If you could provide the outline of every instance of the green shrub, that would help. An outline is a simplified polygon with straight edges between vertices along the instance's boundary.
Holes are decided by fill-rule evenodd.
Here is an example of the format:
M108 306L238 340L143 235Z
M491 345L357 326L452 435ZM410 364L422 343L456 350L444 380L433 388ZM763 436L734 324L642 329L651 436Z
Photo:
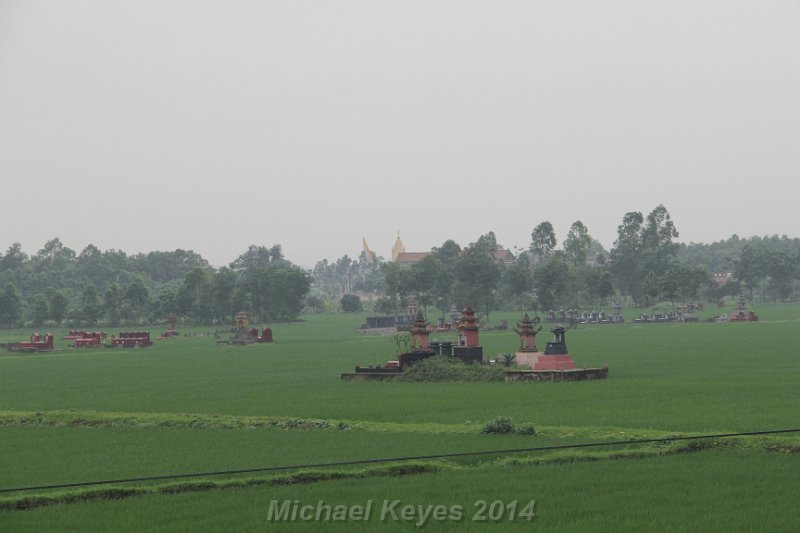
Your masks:
M504 375L503 368L497 365L466 364L457 359L440 356L436 356L418 362L405 368L403 373L398 376L393 380L430 382L437 381L467 381L472 382L495 381L504 381Z
M515 359L515 354L511 353L500 353L497 358L498 363L505 367L509 367L514 366L516 362Z
M510 417L497 417L484 424L480 431L481 434L509 434L515 432L515 426Z
M481 434L508 434L515 433L521 435L536 435L535 426L531 423L526 423L516 426L510 417L497 417L484 424L480 431Z
M534 425L530 423L526 423L521 425L516 429L516 433L522 435L535 435L536 431Z

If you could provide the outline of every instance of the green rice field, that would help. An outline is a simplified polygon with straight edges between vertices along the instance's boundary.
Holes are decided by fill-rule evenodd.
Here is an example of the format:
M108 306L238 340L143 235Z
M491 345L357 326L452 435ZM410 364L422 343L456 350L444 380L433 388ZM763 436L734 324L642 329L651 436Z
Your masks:
M297 323L272 325L276 342L242 347L217 345L212 328L185 328L192 335L158 341L149 349L69 349L56 330L57 353L24 355L0 351L0 489L297 465L318 465L282 470L0 493L0 531L164 530L177 531L256 531L265 529L331 531L423 529L463 531L504 528L570 531L798 531L800 516L797 505L800 434L649 443L502 454L499 450L762 430L800 428L800 305L775 305L758 308L760 322L590 325L566 332L569 350L578 366L610 366L609 380L565 383L479 382L426 383L341 381L340 373L393 358L396 347L390 337L356 331L366 315L312 315ZM301 505L374 506L368 519L275 519L270 503L287 501ZM519 339L511 330L481 332L485 358L517 349ZM533 424L537 434L481 434L484 423L498 417L510 417L516 425ZM386 458L403 458L490 450L486 455L325 467L320 464ZM31 331L0 331L0 342L24 340ZM519 319L516 313L492 313L492 322ZM442 506L444 517L424 516L427 506ZM550 338L545 330L538 337L541 346Z

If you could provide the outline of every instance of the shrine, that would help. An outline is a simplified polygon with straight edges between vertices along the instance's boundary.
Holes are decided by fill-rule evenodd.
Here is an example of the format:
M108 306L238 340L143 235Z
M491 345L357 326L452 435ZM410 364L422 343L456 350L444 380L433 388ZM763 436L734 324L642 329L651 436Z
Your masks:
M458 337L457 345L453 349L453 356L458 358L466 363L481 363L483 360L483 349L480 345L479 340L479 329L473 308L468 304L462 309L460 321L457 327Z
M171 314L166 317L165 321L167 328L165 332L161 334L158 338L161 339L166 339L179 336L177 329L177 317Z
M116 336L112 336L111 342L106 344L105 347L110 348L143 348L152 346L153 342L150 338L150 333L145 331L141 331L137 332L121 332Z
M399 355L397 361L391 361L386 365L390 367L396 365L401 372L406 366L436 355L436 351L429 346L429 336L428 323L421 310L417 312L416 318L411 328L411 332L412 338L410 351Z
M10 343L6 345L8 351L27 353L42 352L50 352L54 351L53 333L40 334L39 332L31 334L30 341L25 341L14 343Z
M479 343L479 328L475 314L471 306L467 305L462 309L460 320L457 328L458 338L455 345L449 341L437 341L431 342L429 338L430 332L429 324L421 311L417 311L415 319L410 328L411 338L411 349L407 352L399 354L396 360L390 360L383 366L361 367L357 366L354 373L341 373L341 379L345 380L356 379L385 379L401 373L407 366L436 355L451 356L459 359L465 363L471 363L479 364L483 363L483 349Z
M596 368L577 368L568 351L565 338L566 332L565 328L559 325L551 329L553 339L547 342L543 353L537 350L535 336L541 329L538 318L531 319L527 314L517 324L515 331L520 336L520 346L513 359L518 368L505 372L505 381L573 381L595 379L605 379L608 375L608 367Z
M237 331L235 336L230 339L230 344L239 345L246 345L254 343L269 343L273 342L273 334L271 328L264 328L260 337L258 328L250 326L250 319L249 314L243 310L235 315L236 325Z
M755 312L751 310L747 311L744 295L740 294L737 300L737 305L732 314L726 319L731 322L749 322L758 321L758 318Z
M520 337L520 344L519 351L515 353L515 361L517 365L533 368L539 355L541 355L538 351L536 345L536 335L542 328L539 317L532 319L526 313L522 319L518 321L514 330Z

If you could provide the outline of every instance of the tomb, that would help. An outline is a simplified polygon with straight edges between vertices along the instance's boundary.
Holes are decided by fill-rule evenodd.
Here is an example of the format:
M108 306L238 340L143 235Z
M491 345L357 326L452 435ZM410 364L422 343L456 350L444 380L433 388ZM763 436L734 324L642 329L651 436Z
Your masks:
M415 321L411 329L412 339L410 351L402 354L398 357L398 366L401 371L408 365L436 355L436 351L429 347L429 337L428 324L422 312L418 311Z
M161 334L158 338L161 339L167 339L179 336L179 332L177 330L177 317L174 315L168 315L165 320L167 328L165 332Z
M453 349L453 356L466 363L482 363L483 359L483 349L480 345L479 340L479 327L475 316L475 312L470 305L466 305L462 310L459 324L457 328L458 336L458 340L457 344Z
M533 319L526 313L522 319L518 321L514 331L520 336L520 344L519 351L515 353L515 361L517 365L533 368L537 359L540 354L537 349L536 344L536 334L543 328L540 324L540 320L538 316Z
M732 315L728 316L727 321L732 322L751 322L758 321L758 318L755 312L751 310L747 311L744 295L740 294L738 298L736 307L733 312Z
M49 352L54 351L53 334L51 333L47 333L43 335L36 332L31 335L30 341L26 341L14 343L10 343L6 345L8 351L27 353L42 352Z
M425 359L438 355L455 357L466 363L483 363L483 350L479 343L479 328L475 314L471 306L467 305L463 308L457 329L458 333L458 339L454 345L451 341L429 341L430 330L429 325L422 312L418 310L410 331L412 336L411 349L407 352L399 354L398 359L388 361L384 366L356 367L354 372L341 374L341 379L346 380L381 380L400 374L408 366Z
M554 336L546 345L543 353L537 350L535 335L542 329L537 318L532 320L527 314L517 324L515 331L520 336L520 349L515 354L516 369L505 372L505 381L574 381L594 379L605 379L608 375L608 367L598 368L577 368L568 351L565 338L565 328L559 325L550 330Z
M111 342L105 345L106 347L115 348L119 347L126 348L141 348L148 347L153 345L149 332L121 332L116 337L112 336Z
M81 332L84 334L78 338L74 338L73 342L74 348L79 348L102 347L102 340L106 338L106 334L99 332Z
M273 342L273 331L268 327L263 329L262 333L259 337L258 327L251 327L249 314L243 310L235 315L236 325L236 335L230 338L229 344L238 345L246 345L254 343L269 343Z

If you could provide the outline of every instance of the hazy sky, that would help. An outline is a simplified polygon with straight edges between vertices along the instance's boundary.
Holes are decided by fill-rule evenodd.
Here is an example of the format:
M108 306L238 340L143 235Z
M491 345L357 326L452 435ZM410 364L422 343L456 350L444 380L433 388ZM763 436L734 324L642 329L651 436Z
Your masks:
M30 254L56 235L78 252L89 243L130 252L191 248L219 266L231 261L251 244L282 245L287 258L304 266L360 251L362 234L378 254L388 257L398 229L408 251L424 251L451 238L464 245L491 230L506 247L527 247L533 226L551 220L561 243L572 222L579 219L608 248L625 213L666 205L684 242L710 242L736 235L798 234L800 158L800 4L796 1L392 1L26 1L0 0L0 250L19 240Z

